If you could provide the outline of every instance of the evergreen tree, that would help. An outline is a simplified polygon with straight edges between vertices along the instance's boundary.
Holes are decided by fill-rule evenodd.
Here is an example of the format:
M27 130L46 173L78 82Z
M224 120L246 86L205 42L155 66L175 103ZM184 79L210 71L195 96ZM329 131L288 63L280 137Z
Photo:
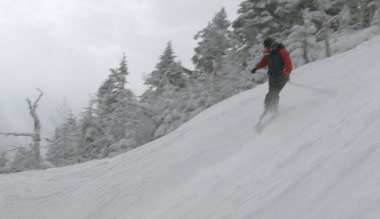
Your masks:
M160 58L159 62L156 66L155 70L147 77L145 84L149 85L148 90L142 95L142 103L150 104L146 111L152 112L155 125L154 139L168 133L176 128L186 120L186 116L183 108L184 104L183 97L184 99L183 93L185 92L188 76L185 71L180 62L175 61L175 56L170 41Z
M114 109L112 105L116 103L118 94L122 93L125 88L125 84L127 83L126 78L128 74L126 57L124 54L120 63L119 68L114 69L110 69L111 73L107 79L103 83L98 90L97 97L97 108L96 112L98 117L108 120L108 118L102 118L111 114Z
M111 69L111 73L106 81L103 83L98 92L97 99L97 109L95 110L96 124L86 134L96 138L95 140L91 139L89 156L91 157L100 158L113 156L134 148L144 143L150 138L147 133L149 129L141 125L149 123L145 120L148 120L143 108L141 108L133 92L126 88L125 86L127 82L126 78L128 75L128 69L125 55L124 54L119 67L115 69ZM176 77L171 71L166 71L167 77L175 83L179 83ZM93 135L97 133L101 134L97 138ZM142 119L145 123L139 123Z
M138 117L137 114L139 113L136 105L137 101L134 95L131 91L126 89L123 89L118 93L116 102L114 103L112 107L114 110L110 116L109 124L106 131L106 135L111 136L112 142L109 149L109 157L134 148L138 146L136 140L136 136L137 134L134 129L135 121Z
M292 28L292 33L288 37L288 38L285 42L286 46L287 44L287 49L292 59L293 66L296 67L303 65L312 61L316 60L314 53L315 50L319 51L318 45L316 41L315 35L317 31L317 27L312 21L317 14L316 12L311 12L307 9L305 9L303 15L303 19L304 23L301 25L294 25Z
M234 33L229 30L231 24L228 20L224 9L222 8L207 25L207 27L200 31L195 37L196 40L199 40L198 45L195 49L195 54L193 58L196 69L192 72L192 76L189 81L189 85L185 100L186 102L184 107L188 120L205 109L220 101L241 91L252 87L255 83L252 82L251 75L244 71L246 67L243 63L247 58L246 51L241 49L244 45Z
M289 32L291 23L286 22L289 14L285 7L285 1L273 0L266 1L262 0L244 0L240 5L238 12L239 16L233 23L234 32L239 38L246 46L251 47L255 44L262 41L266 36L271 36L279 40L284 39L284 35L285 35Z
M376 10L377 9L375 0L358 0L356 1L355 2L356 10L354 10L353 17L354 15L354 19L356 19L356 23L355 27L358 29L363 29L369 27L375 18Z
M145 84L149 86L148 90L149 89L153 91L157 94L163 92L165 85L170 84L182 88L186 86L186 78L183 72L183 68L180 63L175 61L175 56L173 51L171 42L168 42L167 46L164 51L164 52L160 57L160 61L156 66L154 71L146 78Z
M125 88L126 82L127 84L126 78L128 75L127 62L125 54L123 54L123 56L119 66L117 69L110 69L111 73L110 78L112 78L114 83L114 88L118 90L124 90Z
M227 50L228 50L232 47L231 42L231 33L229 29L231 23L226 19L228 18L223 7L220 12L216 13L215 17L213 19L208 25L208 26L196 34L195 40L199 40L198 45L195 49L195 54L192 59L196 67L199 71L211 74L211 73L220 69L221 64L223 56L226 55Z
M154 119L156 123L156 128L154 134L154 138L158 138L171 132L178 128L181 125L188 120L188 116L186 112L184 99L186 90L177 89L179 88L172 85L168 84L165 89L163 93L158 98L159 101L153 106L156 112Z
M10 172L20 172L22 171L36 169L35 165L34 155L33 157L34 153L33 150L30 150L23 147L22 147L17 150L16 154L11 162L10 167Z
M46 159L50 162L56 166L64 166L73 164L78 163L80 155L78 149L78 145L80 142L79 133L76 119L72 113L67 116L68 117L65 122L55 129L54 136L50 139L48 139L48 150L46 155Z
M88 152L90 157L95 158L103 158L108 156L112 156L116 153L120 153L124 148L120 147L116 148L114 144L125 138L125 128L124 124L120 125L119 121L124 122L126 120L125 116L120 113L120 109L124 103L124 96L126 92L125 84L127 83L126 78L127 74L128 76L127 62L124 54L118 68L112 69L110 71L111 73L99 88L97 96L97 107L95 112L96 116L97 129L91 131L101 133L89 146L90 150ZM94 133L86 133L90 135Z
M97 141L102 134L98 124L98 120L95 116L94 107L92 106L96 103L96 99L90 99L89 104L80 115L78 121L78 128L80 136L80 141L78 145L79 162L83 162L89 160L94 159L95 155L93 152L93 150L96 146Z

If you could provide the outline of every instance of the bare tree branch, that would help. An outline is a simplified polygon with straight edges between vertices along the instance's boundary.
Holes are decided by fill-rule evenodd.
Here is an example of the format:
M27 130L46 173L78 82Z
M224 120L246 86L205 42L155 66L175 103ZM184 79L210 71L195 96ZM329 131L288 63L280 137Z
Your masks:
M10 136L14 136L18 137L20 136L33 137L36 135L32 133L0 133L0 135L4 135L6 137Z
M36 100L35 100L33 104L32 103L30 99L28 97L27 100L29 107L30 111L35 111L38 106L38 103L41 98L43 95L43 91L37 88L36 90L40 93Z
M5 154L15 151L25 149L24 147L15 147L17 148L13 148L5 151L0 151L0 154L4 153Z

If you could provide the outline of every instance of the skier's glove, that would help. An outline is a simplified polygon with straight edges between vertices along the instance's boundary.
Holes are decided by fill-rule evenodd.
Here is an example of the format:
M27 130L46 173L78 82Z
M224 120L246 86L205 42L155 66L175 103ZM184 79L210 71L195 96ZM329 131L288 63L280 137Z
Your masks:
M252 72L250 73L255 74L257 69L257 68L256 67L250 71Z

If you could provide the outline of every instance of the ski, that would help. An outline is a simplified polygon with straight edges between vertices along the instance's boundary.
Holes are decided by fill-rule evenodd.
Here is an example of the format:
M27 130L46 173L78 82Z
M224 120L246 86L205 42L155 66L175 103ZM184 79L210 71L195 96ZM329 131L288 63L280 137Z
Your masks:
M264 111L262 115L260 117L258 122L255 126L256 131L259 133L261 133L265 128L274 118L276 114L275 112Z

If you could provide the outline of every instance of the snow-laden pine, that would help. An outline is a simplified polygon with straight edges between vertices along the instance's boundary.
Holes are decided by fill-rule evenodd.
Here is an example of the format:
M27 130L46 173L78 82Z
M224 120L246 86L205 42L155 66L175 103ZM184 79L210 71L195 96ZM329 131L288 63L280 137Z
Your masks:
M187 75L180 62L176 61L174 51L173 51L171 42L169 42L160 58L160 60L155 69L147 78L145 83L149 86L146 92L142 96L142 102L148 106L148 110L152 113L152 117L154 125L154 138L158 138L174 130L186 121L186 117L184 109L184 103L183 99L186 87L187 87Z

